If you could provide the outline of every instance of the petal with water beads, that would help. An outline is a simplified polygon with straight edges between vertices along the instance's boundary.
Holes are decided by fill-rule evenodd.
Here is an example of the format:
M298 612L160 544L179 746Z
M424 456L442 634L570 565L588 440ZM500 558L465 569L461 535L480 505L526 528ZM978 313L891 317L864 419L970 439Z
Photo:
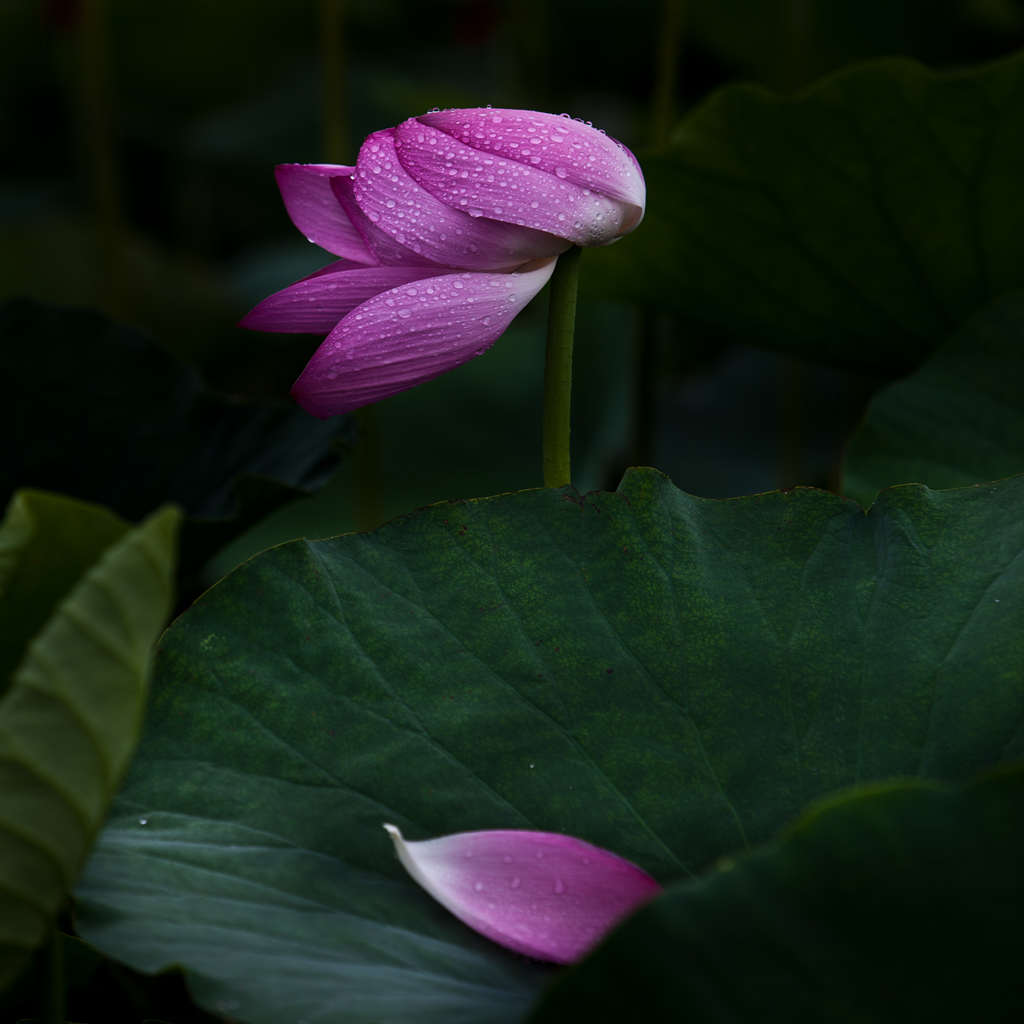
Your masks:
M313 164L282 164L275 167L275 177L287 211L293 223L306 238L331 253L363 264L372 265L379 262L367 246L359 232L337 200L331 187L332 179L350 177L356 168L350 166Z
M659 884L638 866L608 851L572 837L555 833L515 830L465 832L419 842L407 842L395 825L385 825L405 869L428 893L471 928L495 942L534 958L568 964L580 958L626 915L661 892Z
M315 416L325 418L375 402L433 378L483 353L507 328L512 320L544 286L554 270L554 258L510 273L451 273L399 286L371 298L344 317L318 349L293 386L292 394L302 407Z

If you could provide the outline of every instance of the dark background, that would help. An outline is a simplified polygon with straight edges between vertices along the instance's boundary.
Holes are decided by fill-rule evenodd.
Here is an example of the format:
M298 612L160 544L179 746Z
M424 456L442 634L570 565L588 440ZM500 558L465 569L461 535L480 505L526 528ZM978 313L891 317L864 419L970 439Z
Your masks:
M642 155L665 143L674 122L714 89L736 80L753 80L787 93L854 61L886 55L910 55L937 69L971 65L1024 47L1024 0L651 0L568 2L553 0L204 0L3 0L0 4L0 301L16 297L95 310L142 330L229 395L287 400L287 390L317 344L316 338L243 332L234 324L258 300L330 260L293 230L279 199L271 171L278 162L352 162L364 135L435 106L511 106L570 113L594 122ZM577 339L575 478L579 488L615 487L625 464L652 462L692 493L722 497L800 483L835 487L843 444L882 377L868 378L697 334L655 309L635 309L588 291L584 280ZM365 446L317 494L282 508L207 566L207 581L258 547L301 534L319 536L373 523L430 502L540 485L539 426L546 298L540 297L486 356L438 380L384 402L359 423ZM68 977L75 1018L112 1021L160 1018L182 1024L213 1019L190 1006L177 978L143 979L68 940ZM31 974L14 1007L37 1005ZM11 359L0 361L0 380L18 392Z
M0 7L3 166L0 299L25 295L48 303L96 308L147 332L225 392L285 398L318 338L247 333L234 324L258 300L331 259L291 228L273 182L275 162L352 161L365 134L435 106L514 106L569 113L593 121L642 155L665 141L673 122L716 87L745 78L788 92L851 62L880 55L911 55L938 69L974 64L1024 46L1024 4L1019 0L674 0L551 2L544 0L320 0L186 0L167 5L131 0L6 0ZM580 488L614 487L625 464L654 463L692 493L721 497L802 483L834 487L842 445L878 381L685 332L663 314L629 308L587 292L585 279L578 331L574 437L575 481ZM381 404L362 425L372 466L355 471L349 458L321 495L278 512L255 536L223 557L221 569L247 551L299 534L326 534L373 523L433 501L539 485L539 406L546 299L542 295L486 356L432 383Z

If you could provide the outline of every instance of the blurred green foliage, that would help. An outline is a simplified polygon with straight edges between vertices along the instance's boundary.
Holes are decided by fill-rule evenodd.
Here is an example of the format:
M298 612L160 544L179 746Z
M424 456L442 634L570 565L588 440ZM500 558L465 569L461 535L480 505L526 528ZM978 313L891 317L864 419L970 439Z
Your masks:
M899 52L945 68L1005 54L1024 42L1024 4L1017 0L688 0L654 0L545 3L540 0L440 0L427 4L362 0L231 0L154 5L117 0L7 0L0 11L0 120L4 173L0 189L0 298L24 295L52 303L93 306L153 333L161 344L195 363L217 388L238 394L284 396L317 339L248 334L233 325L261 297L328 260L290 227L272 180L274 162L323 160L328 147L353 156L363 135L432 106L487 104L567 111L590 119L638 151L648 150L669 122L717 87L742 76L785 91L856 59ZM642 323L624 304L585 319L580 330L575 431L577 484L613 487L624 464L656 460L685 490L708 495L738 494L783 484L835 482L840 448L877 381L752 351L728 337L707 337L670 319ZM377 475L377 519L439 499L528 486L539 481L533 386L508 389L508 376L467 371L450 387L435 382L376 410L384 459ZM288 537L297 524L312 532L334 532L350 501L351 484L339 480L326 504L290 513L248 548ZM541 312L531 311L493 357L517 381L537 378ZM640 330L651 332L654 386L626 387ZM458 422L459 444L449 428L421 429L424 422ZM341 84L326 98L324 81Z

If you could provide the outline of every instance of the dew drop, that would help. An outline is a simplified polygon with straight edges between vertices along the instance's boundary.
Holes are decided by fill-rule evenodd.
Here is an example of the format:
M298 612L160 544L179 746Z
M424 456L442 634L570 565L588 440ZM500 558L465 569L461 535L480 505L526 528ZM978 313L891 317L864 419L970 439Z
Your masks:
M519 887L521 883L521 879L517 876L515 876L511 879L510 886L511 888L515 889Z
M484 885L482 881L478 881L474 883L474 891L480 892L484 890Z
M555 894L563 894L565 891L565 884L561 878L555 880L554 889Z
M139 821L139 825L143 826L147 825L148 821L148 819L144 818L140 818Z
M561 179L565 179L568 173L565 167L560 165L555 167L555 175Z

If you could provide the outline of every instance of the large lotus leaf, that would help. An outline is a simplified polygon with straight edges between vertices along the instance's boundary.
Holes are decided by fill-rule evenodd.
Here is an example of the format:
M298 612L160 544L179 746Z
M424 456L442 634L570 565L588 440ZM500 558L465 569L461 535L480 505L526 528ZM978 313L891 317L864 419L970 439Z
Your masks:
M1024 906L1021 866L1024 861L1024 770L1018 765L963 788L908 781L863 788L815 806L777 841L695 880L677 884L637 914L587 960L563 976L530 1019L537 1023L632 1019L639 1002L647 1019L709 1024L731 1022L873 1022L897 1024L912 1020L946 1022L1019 1020L1024 1009L1024 976L1020 969L1019 929Z
M1015 128L1024 97L1024 53L980 69L939 75L905 59L872 62L825 78L806 91L787 99L753 86L729 86L713 95L679 124L667 149L642 160L648 184L648 216L641 228L588 269L598 288L675 310L690 321L751 344L798 352L817 359L898 372L910 368L981 305L1024 282L1019 240L1024 230L1024 133Z
M864 421L847 450L844 491L867 506L881 489L894 483L921 482L935 488L962 486L1024 472L1024 399L1020 382L1024 381L1024 291L1007 295L975 316L912 375L883 389L870 403Z
M527 827L571 833L627 856L669 884L771 836L809 801L841 786L896 775L957 779L1024 751L1024 605L1014 599L1024 581L1024 477L954 492L907 486L887 492L867 514L853 501L809 488L720 501L688 497L655 471L636 470L614 494L547 490L434 506L368 534L281 545L250 560L208 592L169 629L161 645L151 714L140 752L78 891L82 935L107 953L149 972L180 963L201 1003L246 1022L516 1021L548 973L486 943L441 910L403 874L380 823L394 821L411 840L474 828Z
M209 390L194 372L136 330L115 325L96 313L54 309L19 300L0 308L0 364L6 377L20 384L0 409L0 428L7 437L17 437L0 466L0 500L23 486L54 489L109 506L124 517L136 520L163 501L176 501L192 516L222 516L234 511L237 481L249 475L271 479L259 495L248 492L262 514L299 488L321 482L334 461L329 447L342 428L340 419L321 423L288 404L239 399Z
M0 542L9 567L0 601L0 614L16 628L3 638L6 661L10 643L20 655L0 704L0 988L11 980L45 937L60 906L74 884L140 734L153 645L170 610L175 540L180 513L170 508L155 514L134 530L117 522L104 510L54 496L23 491L16 496L0 531ZM56 568L54 581L36 582L37 574L46 570L47 555L39 547L47 539L56 554L66 551L70 565ZM32 625L39 630L27 645L21 632ZM78 579L68 578L71 567L78 569ZM66 585L65 593L57 594L56 582Z

